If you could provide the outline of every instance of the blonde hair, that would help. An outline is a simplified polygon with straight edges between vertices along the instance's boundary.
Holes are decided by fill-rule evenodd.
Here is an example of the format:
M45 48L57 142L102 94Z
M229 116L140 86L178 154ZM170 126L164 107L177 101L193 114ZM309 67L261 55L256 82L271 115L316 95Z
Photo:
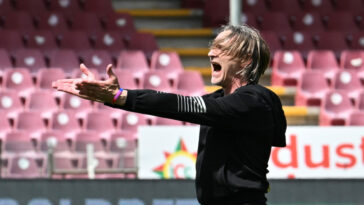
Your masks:
M259 32L255 29L246 25L233 26L233 25L222 26L220 33L226 31L230 31L230 32L225 39L216 40L212 42L211 47L215 47L225 41L224 47L219 48L228 55L232 56L232 60L238 60L243 63L247 61L248 65L236 73L241 76L241 80L248 83L258 83L261 76L264 73L268 66L270 61L270 53L269 48L267 44L262 37Z

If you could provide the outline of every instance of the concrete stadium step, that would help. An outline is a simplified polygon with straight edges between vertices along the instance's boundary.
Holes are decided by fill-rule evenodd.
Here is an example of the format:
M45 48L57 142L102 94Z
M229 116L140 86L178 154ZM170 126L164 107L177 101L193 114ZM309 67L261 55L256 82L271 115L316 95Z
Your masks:
M121 9L119 8L130 9L149 9L156 8L160 9L162 8L167 9L176 8L180 8L181 2L180 4L180 0L113 0L113 5L115 9Z

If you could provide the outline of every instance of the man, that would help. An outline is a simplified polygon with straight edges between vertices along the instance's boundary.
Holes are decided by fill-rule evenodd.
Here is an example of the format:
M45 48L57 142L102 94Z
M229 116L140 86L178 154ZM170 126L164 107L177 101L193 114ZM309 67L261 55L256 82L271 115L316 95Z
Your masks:
M184 96L150 90L127 90L119 89L118 81L110 64L106 69L109 78L104 81L97 81L85 66L81 64L81 70L89 77L85 79L76 79L60 80L54 83L54 88L87 99L104 103L111 107L185 121L201 125L196 166L196 186L197 198L202 205L229 205L266 204L265 192L270 188L266 177L268 162L272 146L285 146L285 139L286 121L279 98L271 91L257 84L260 77L268 66L270 59L268 46L257 31L247 26L225 26L211 45L209 56L212 70L211 83L223 87L214 93L198 97Z

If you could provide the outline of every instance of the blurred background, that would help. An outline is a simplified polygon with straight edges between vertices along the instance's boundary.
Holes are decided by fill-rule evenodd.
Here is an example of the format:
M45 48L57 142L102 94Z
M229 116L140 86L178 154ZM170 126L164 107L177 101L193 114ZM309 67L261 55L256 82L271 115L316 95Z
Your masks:
M121 87L127 89L151 89L187 95L202 95L214 91L219 88L210 84L211 69L208 57L209 43L217 34L219 27L228 23L249 25L258 29L271 48L271 64L259 82L272 90L281 98L288 123L287 148L274 148L269 166L271 189L268 195L269 205L336 205L340 204L351 205L364 204L364 88L364 0L359 0L0 0L0 205L30 204L35 205L57 204L62 205L80 204L95 205L182 205L196 204L193 179L198 135L198 125L118 110L55 91L50 87L53 80L85 76L79 71L79 63L85 63L99 79L106 79L105 66L112 63Z

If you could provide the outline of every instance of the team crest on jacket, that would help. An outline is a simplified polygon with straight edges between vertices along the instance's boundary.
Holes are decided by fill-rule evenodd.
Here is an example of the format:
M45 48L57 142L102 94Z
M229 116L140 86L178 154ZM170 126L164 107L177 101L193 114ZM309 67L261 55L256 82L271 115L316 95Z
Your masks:
M183 140L184 139L180 139L173 153L167 152L164 153L166 159L164 163L152 170L163 179L191 179L195 177L195 165L196 161L197 153L193 153L189 152Z

